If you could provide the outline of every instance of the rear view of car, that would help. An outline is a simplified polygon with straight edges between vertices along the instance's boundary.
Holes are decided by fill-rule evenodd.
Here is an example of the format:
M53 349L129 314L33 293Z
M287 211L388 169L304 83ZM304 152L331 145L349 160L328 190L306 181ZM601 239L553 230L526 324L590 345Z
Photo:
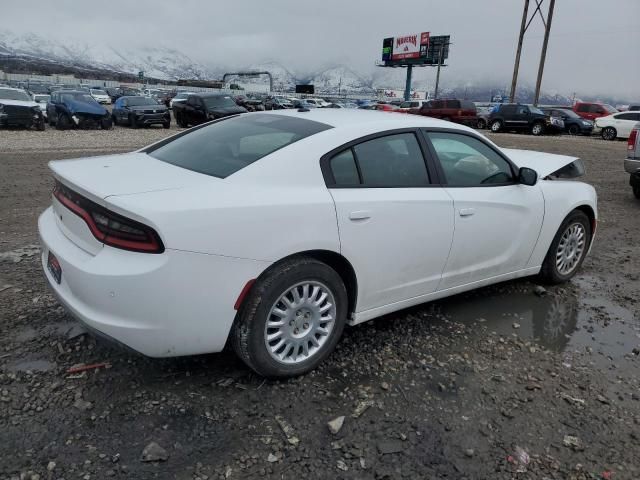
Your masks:
M638 122L632 130L629 136L627 147L627 156L624 163L625 171L630 174L630 178L629 182L634 194L637 199L640 199L640 122Z

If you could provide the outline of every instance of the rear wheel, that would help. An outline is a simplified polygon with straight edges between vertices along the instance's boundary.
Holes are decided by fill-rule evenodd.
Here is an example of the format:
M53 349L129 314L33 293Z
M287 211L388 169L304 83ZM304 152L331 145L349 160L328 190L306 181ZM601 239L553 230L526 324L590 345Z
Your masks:
M66 130L70 128L71 124L71 120L68 115L64 113L60 113L58 116L56 123L56 128L59 130Z
M617 135L617 131L612 127L607 127L602 130L602 131L601 135L604 140L612 141L616 139Z
M573 277L584 260L590 245L592 232L589 219L585 213L575 209L565 218L553 240L543 263L540 274L541 278L548 283L555 284L566 282Z
M568 129L568 133L572 135L579 135L581 131L579 126L575 124L571 124Z
M108 118L103 118L101 121L101 128L104 130L108 130L112 128L113 124L111 117L106 117Z
M481 118L477 120L477 128L481 129L485 129L487 126L486 120L485 120Z
M502 128L502 122L499 120L493 120L495 121L491 122L490 128L492 132L496 133L500 131Z
M169 129L170 127L170 121L166 121L165 123L164 121L162 125L164 129Z
M531 131L532 135L537 136L542 135L544 132L544 126L541 122L538 122L534 123L531 129Z
M340 338L346 321L348 300L345 286L340 276L326 264L310 258L298 257L281 263L265 274L255 283L240 309L231 334L234 349L240 358L252 369L261 375L269 377L288 377L303 374L315 368L328 357Z

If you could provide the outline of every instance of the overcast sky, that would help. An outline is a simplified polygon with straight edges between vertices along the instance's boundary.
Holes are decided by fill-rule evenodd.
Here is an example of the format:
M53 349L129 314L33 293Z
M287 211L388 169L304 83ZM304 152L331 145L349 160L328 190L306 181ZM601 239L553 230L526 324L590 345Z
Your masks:
M89 42L137 46L159 44L171 46L186 53L195 60L214 67L240 67L271 60L278 61L295 73L304 74L318 70L323 66L342 63L368 75L381 54L381 44L384 37L430 30L432 35L450 34L452 43L448 68L442 80L481 82L487 80L510 83L524 0L372 0L360 1L338 0L243 0L223 1L187 0L176 1L140 0L110 0L102 2L83 2L71 0L31 0L27 2L2 1L2 24L18 33L32 31L47 36L74 36ZM640 0L558 0L556 4L542 88L567 94L576 91L585 94L599 94L640 99ZM542 21L536 17L526 35L519 78L523 83L534 84L543 37ZM425 69L420 75L435 76L435 69ZM549 0L544 0L543 10L546 16ZM530 0L530 15L534 9L536 0Z

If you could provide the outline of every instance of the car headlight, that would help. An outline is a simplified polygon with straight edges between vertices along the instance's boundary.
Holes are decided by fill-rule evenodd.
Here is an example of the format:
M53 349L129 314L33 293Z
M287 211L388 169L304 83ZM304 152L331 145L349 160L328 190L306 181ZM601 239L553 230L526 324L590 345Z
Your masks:
M584 126L592 126L592 122L584 120L582 121L584 122L582 122Z

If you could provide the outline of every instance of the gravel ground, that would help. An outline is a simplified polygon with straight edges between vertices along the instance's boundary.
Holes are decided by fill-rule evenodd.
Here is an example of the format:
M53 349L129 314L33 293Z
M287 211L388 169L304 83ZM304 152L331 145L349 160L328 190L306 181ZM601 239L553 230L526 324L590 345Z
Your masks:
M48 292L38 261L36 218L49 202L52 183L46 167L47 160L132 150L176 131L115 129L111 131L0 131L0 432L0 479L93 479L116 478L147 479L289 478L588 479L640 479L640 305L636 296L640 286L639 208L621 166L626 144L593 138L537 137L507 134L490 135L493 140L504 146L580 156L587 166L586 180L598 189L600 220L594 249L576 279L564 286L540 289L533 279L510 282L399 312L346 330L333 356L315 372L286 382L267 381L254 375L231 353L155 361L114 347L85 334ZM109 366L70 374L70 366L104 363Z

